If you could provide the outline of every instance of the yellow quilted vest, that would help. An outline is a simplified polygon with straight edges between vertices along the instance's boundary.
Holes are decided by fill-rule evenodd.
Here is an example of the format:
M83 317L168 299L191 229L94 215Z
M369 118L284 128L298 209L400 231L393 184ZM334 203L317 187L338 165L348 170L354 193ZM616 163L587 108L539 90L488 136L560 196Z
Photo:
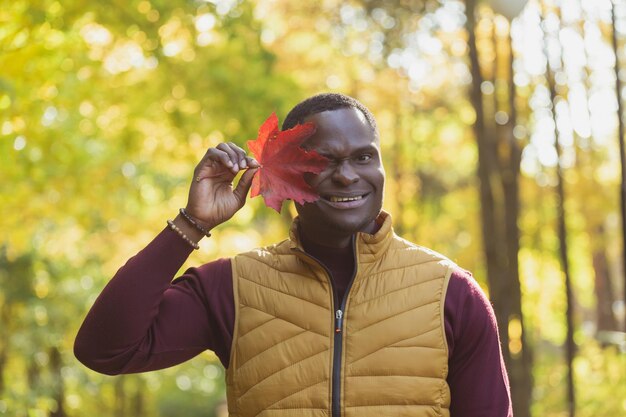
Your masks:
M375 235L360 233L355 237L356 272L343 304L335 301L329 274L322 265L303 251L297 240L297 220L292 228L291 238L275 245L236 256L232 263L236 317L230 362L226 377L229 416L236 417L378 417L449 416L450 392L447 384L448 356L444 325L444 303L446 290L453 263L440 255L402 239L393 233L390 216L383 212L378 220L382 225Z

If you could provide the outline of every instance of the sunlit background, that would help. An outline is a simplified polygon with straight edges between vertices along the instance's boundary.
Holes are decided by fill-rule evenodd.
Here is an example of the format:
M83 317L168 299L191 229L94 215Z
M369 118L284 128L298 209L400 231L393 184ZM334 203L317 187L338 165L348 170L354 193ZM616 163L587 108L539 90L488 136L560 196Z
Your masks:
M273 110L283 119L289 109L303 98L322 91L344 92L366 103L378 119L387 173L385 208L392 213L396 231L412 241L440 251L473 273L494 303L512 384L516 416L563 416L614 417L626 415L626 358L623 237L620 201L621 167L619 145L618 91L626 82L626 2L619 0L533 0L527 1L381 0L299 2L283 0L156 0L152 1L0 0L0 251L0 415L15 417L126 417L225 416L223 370L213 353L205 353L182 366L142 375L106 377L87 370L74 359L71 344L84 315L105 283L128 258L147 244L184 205L193 168L207 148L227 140L243 145ZM196 265L283 239L295 210L289 207L279 216L255 198L200 246L184 267Z

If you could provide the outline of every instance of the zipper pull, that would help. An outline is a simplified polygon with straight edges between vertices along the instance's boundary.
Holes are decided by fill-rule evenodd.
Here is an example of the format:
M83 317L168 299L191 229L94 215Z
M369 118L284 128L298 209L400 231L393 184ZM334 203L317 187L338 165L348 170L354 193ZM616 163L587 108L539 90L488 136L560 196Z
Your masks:
M336 320L336 324L335 333L340 333L341 331L341 321L343 314L342 309L341 311L340 309L336 311L335 316Z

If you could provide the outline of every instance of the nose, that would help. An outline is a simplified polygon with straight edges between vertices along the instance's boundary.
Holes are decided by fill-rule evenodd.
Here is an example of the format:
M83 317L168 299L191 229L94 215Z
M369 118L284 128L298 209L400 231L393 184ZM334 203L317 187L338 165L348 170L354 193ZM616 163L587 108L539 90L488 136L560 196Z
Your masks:
M333 181L345 186L347 186L357 182L359 180L359 176L348 161L342 161L337 164L334 170L332 176Z

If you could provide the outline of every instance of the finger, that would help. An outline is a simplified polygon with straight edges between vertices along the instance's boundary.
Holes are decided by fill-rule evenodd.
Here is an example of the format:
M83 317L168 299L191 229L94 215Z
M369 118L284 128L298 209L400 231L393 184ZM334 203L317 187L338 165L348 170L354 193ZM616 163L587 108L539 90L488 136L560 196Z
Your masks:
M246 157L247 165L248 167L252 168L256 168L260 167L260 165L257 160L251 157Z
M220 163L230 169L234 166L229 155L225 152L221 150L214 148L210 148L206 154L206 159L212 161Z
M244 202L251 186L254 175L258 169L252 168L245 171L241 177L236 187L233 191L233 193L239 201L242 206Z
M231 162L232 162L233 166L231 170L236 173L239 171L239 158L235 150L230 147L227 143L220 143L216 148L226 153L229 157Z
M243 169L247 168L246 153L243 149L234 143L230 142L226 144L232 149L232 150L236 152L238 159L238 163L240 168Z
M210 148L194 170L194 179L197 184L204 179L208 178L221 177L224 175L229 175L233 177L237 174L232 172L233 165L228 155L224 152L214 148ZM212 168L208 171L204 168Z

